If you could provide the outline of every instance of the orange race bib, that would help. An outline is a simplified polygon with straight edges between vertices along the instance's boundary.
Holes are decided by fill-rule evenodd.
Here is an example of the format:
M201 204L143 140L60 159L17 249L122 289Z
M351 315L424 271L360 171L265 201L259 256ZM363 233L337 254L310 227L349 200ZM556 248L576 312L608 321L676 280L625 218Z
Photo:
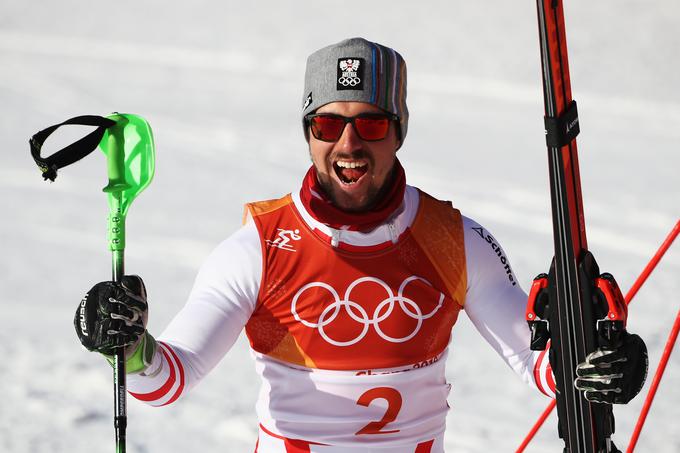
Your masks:
M467 281L461 214L446 202L439 201L421 192L418 211L411 227L407 228L397 242L364 247L341 244L334 248L322 233L309 227L298 212L290 195L277 200L252 203L247 205L260 233L263 255L263 278L256 308L245 329L253 350L276 359L302 367L333 370L365 370L413 366L433 360L446 349L453 326L464 303Z

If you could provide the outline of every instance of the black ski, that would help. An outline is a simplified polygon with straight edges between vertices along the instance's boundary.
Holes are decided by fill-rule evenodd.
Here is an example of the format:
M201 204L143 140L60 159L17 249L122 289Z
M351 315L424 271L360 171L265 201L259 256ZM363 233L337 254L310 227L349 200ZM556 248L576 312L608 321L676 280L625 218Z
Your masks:
M609 439L614 430L614 420L611 405L588 402L574 386L577 365L599 346L616 341L616 333L624 328L621 319L607 320L607 307L602 306L601 292L596 286L600 280L599 270L587 246L576 142L579 126L576 103L572 100L570 82L562 0L537 0L545 111L545 123L548 154L555 253L549 276L539 276L547 292L542 307L537 307L532 320L532 348L541 349L550 338L550 361L555 377L559 435L565 442L564 453L609 453L617 451Z

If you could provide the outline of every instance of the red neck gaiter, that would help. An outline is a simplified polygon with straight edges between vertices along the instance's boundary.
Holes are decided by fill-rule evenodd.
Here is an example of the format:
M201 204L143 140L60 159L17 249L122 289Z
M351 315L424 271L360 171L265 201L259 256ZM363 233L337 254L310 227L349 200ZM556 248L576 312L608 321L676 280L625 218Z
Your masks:
M403 200L406 185L405 172L398 159L395 163L392 185L390 189L374 207L367 211L361 212L351 212L345 211L333 205L318 181L317 175L314 165L310 168L304 178L300 192L300 197L303 204L312 217L318 221L334 229L343 229L355 231L370 231L382 223L399 208Z

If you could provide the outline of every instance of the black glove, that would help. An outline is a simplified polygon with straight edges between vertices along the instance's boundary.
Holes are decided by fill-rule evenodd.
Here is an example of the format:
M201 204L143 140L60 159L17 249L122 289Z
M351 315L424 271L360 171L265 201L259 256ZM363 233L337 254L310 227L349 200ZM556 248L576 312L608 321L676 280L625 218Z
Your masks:
M579 390L584 391L586 399L592 402L598 402L614 404L626 404L639 393L643 386L647 376L648 364L647 348L643 340L637 335L624 332L621 344L618 348L611 350L599 349L588 355L585 362L577 365L575 385Z
M148 315L148 309L145 286L140 276L123 276L121 283L111 282L101 282L95 285L84 297L77 308L74 320L75 329L81 343L86 349L104 354L109 356L114 355L117 348L126 347L126 352L134 352L141 340L145 332Z

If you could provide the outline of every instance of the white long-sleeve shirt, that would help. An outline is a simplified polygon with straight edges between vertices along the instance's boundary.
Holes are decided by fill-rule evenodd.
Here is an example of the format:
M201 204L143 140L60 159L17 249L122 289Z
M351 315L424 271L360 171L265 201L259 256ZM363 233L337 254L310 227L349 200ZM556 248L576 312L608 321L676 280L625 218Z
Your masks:
M374 370L368 373L311 369L287 364L260 353L253 352L256 368L263 381L257 407L261 425L258 452L286 451L286 439L304 439L311 450L331 453L335 451L397 451L412 452L443 451L443 430L448 389L444 376L446 351L426 367L410 370ZM232 346L255 310L263 277L263 254L260 235L255 223L251 220L217 247L202 265L185 307L179 312L159 338L160 346L146 374L128 376L128 388L132 395L154 406L169 404L188 392L222 359ZM489 231L463 215L464 241L467 277L464 311L482 336L508 365L527 383L534 384L546 394L550 394L548 361L546 356L529 350L529 332L524 316L527 296L517 282L504 251ZM332 397L343 394L342 386L396 388L401 392L413 393L420 404L413 407L401 403L396 417L417 420L424 417L432 418L427 438L408 439L408 429L401 429L403 436L380 436L367 450L362 437L341 435L335 427L343 420L341 416L322 421L327 405L335 405L333 412L347 410L347 418L356 417L355 410L368 410L353 400L345 408ZM329 238L331 243L367 247L395 240L413 223L419 204L418 190L408 185L401 208L384 224L368 233L332 229L317 221L308 213L297 195L293 194L294 207L308 226ZM367 420L380 420L387 410L368 400L374 412ZM428 403L445 408L428 414L420 408ZM392 407L387 394L374 396L385 401ZM430 379L432 386L422 385Z

